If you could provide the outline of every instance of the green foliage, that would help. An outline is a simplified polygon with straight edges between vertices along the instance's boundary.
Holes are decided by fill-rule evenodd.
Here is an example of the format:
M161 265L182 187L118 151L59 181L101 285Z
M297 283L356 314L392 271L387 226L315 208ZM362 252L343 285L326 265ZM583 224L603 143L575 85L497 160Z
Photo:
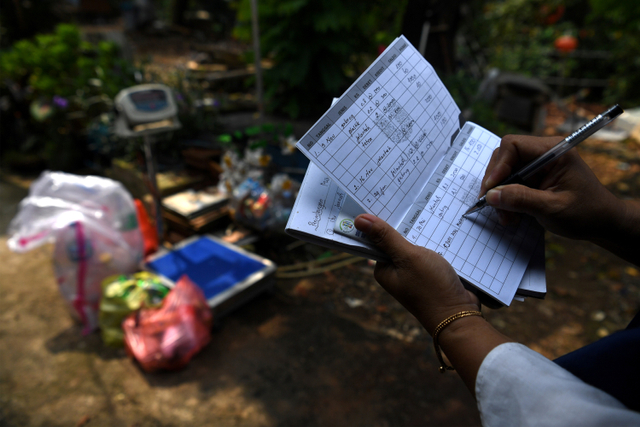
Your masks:
M96 46L82 40L79 29L75 25L59 24L53 34L39 34L32 40L20 40L0 56L0 72L4 80L8 78L25 86L30 86L31 98L60 96L69 97L78 95L79 90L113 97L120 89L133 82L133 66L119 58L119 47L113 42L101 42Z
M483 46L489 65L503 70L541 78L550 77L568 77L582 79L609 79L610 84L604 91L604 103L623 102L637 104L640 100L640 76L637 72L640 65L640 2L632 0L477 0L470 3L472 10L470 15L476 17L467 30L467 36ZM554 41L562 35L572 35L578 39L578 50L588 53L593 51L610 52L613 58L604 60L596 58L582 58L572 55L563 55L555 50ZM581 88L572 87L576 91Z
M311 0L263 0L259 4L261 48L265 55L273 59L275 66L265 72L265 90L269 109L284 113L292 117L313 117L325 110L330 104L332 97L341 95L351 82L376 55L378 44L387 44L397 36L404 3L360 0L345 2L334 0L317 1ZM251 9L249 0L240 0L235 36L246 41L251 40Z
M557 76L564 72L570 73L579 65L572 61L564 63L555 56L554 42L557 37L566 34L577 35L578 29L574 22L554 19L554 14L564 15L563 9L582 0L498 0L486 2L476 2L475 5L479 10L474 13L479 17L474 21L473 35L479 38L480 44L486 48L490 65L504 71L514 72L536 77Z
M251 149L264 148L270 145L279 146L282 140L293 135L293 128L290 123L282 124L265 123L261 125L250 126L242 130L238 130L232 133L227 133L219 135L217 140L222 146L236 151L242 156L242 149L246 147Z
M640 61L640 3L636 0L589 0L592 10L589 16L589 25L596 30L602 44L610 49L613 54L612 64L613 72L610 85L605 92L606 101L610 103L624 102L633 106L640 105Z
M19 40L0 55L0 94L12 94L12 113L22 123L18 126L8 120L2 120L3 152L13 152L12 156L40 154L48 161L48 168L70 168L80 161L85 147L84 135L89 124L93 119L110 110L113 98L121 88L134 84L134 66L120 57L118 46L111 42L104 42L94 45L82 40L79 29L75 25L59 24L53 33L36 35L33 39Z

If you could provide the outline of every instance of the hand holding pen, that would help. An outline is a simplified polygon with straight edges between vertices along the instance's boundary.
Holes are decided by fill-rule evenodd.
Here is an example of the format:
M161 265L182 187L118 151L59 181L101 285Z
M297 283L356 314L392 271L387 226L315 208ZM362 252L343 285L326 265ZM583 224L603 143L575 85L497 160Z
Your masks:
M528 180L543 168L560 157L578 144L583 141L620 115L624 111L617 104L603 113L597 116L541 155L528 163L528 164L509 176L497 185L502 186L512 184L527 184ZM463 216L469 215L485 207L487 203L486 197L482 196ZM487 184L488 179L483 180L483 185L492 188L492 185Z
M550 231L566 237L582 239L595 239L607 233L607 221L620 206L620 201L604 187L575 150L565 149L566 145L561 143L570 138L549 137L545 138L528 136L508 135L502 139L500 147L494 151L482 181L480 195L485 196L486 204L498 210L503 224L513 221L519 213L529 214ZM506 180L514 175L526 180L526 185L518 184L505 184ZM548 154L559 147L564 147L560 155L555 155L550 162ZM537 165L534 172L530 172L525 176L519 172L526 171L531 164ZM591 126L587 132L580 132L581 138L596 131ZM544 165L540 168L540 159L544 159ZM579 141L572 139L573 146ZM599 128L605 125L598 121Z

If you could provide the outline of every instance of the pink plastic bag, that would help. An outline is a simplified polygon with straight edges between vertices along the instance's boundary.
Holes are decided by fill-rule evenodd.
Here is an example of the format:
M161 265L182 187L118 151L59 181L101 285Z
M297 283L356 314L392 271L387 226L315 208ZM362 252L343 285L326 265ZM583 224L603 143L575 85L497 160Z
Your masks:
M143 309L127 317L123 323L125 347L129 355L136 359L145 371L150 372L164 369L171 370L184 367L196 353L200 351L210 340L210 330L212 322L212 315L203 293L187 276L183 276L165 298L161 309Z

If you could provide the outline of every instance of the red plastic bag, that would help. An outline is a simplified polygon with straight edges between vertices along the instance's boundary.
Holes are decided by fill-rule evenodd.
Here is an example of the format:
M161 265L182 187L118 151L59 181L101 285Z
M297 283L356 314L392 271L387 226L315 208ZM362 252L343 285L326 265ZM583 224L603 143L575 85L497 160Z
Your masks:
M127 353L136 359L145 371L151 372L163 369L171 370L183 368L196 353L200 351L210 340L210 330L212 322L212 315L203 293L187 276L183 276L165 298L161 309L143 309L131 315L124 320L123 325L125 346Z

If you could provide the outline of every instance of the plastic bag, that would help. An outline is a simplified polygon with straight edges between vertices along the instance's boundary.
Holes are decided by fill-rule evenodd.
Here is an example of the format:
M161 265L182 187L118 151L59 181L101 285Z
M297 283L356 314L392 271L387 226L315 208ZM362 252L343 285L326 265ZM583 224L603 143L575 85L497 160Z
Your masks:
M8 245L11 250L22 253L48 242L55 242L53 261L57 283L72 315L84 325L83 334L88 333L98 327L98 311L101 294L101 283L106 277L118 274L129 274L136 271L142 258L143 243L137 220L133 199L120 183L110 179L93 176L81 176L57 172L44 172L32 185L28 196L20 204L18 213L10 223Z
M105 344L118 347L124 345L124 336L122 328L122 322L128 315L142 308L156 308L160 306L164 298L168 294L169 290L161 281L158 276L148 272L140 272L129 276L123 275L109 277L102 282L102 296L99 308L99 323L102 339Z
M270 228L283 229L288 220L294 205L296 197L300 187L299 183L293 180L286 174L275 174L271 180L270 189L273 201L272 204L272 215Z
M137 225L136 212L132 198L125 188L119 182L106 178L94 176L82 176L58 172L46 172L42 174L30 187L29 195L21 201L18 214L11 222L8 229L9 238L8 243L10 249L16 252L25 252L42 244L54 240L59 230L74 222L81 221L93 221L110 230L106 233L124 240L123 244L137 249L142 246L142 239Z
M263 187L260 182L252 178L246 178L241 184L234 188L232 194L229 205L231 211L235 220L241 223L260 230L264 230L267 227L270 215L271 198L266 188Z
M127 317L123 323L125 347L128 353L137 360L142 368L147 372L151 372L163 369L178 369L184 367L196 353L200 351L210 340L210 330L212 322L212 315L202 291L186 276L182 276L164 300L160 309L143 309Z
M268 229L279 230L283 229L287 222L294 204L296 195L300 185L285 174L275 174L268 189L258 181L248 178L232 190L229 206L235 220L240 223L261 231Z

